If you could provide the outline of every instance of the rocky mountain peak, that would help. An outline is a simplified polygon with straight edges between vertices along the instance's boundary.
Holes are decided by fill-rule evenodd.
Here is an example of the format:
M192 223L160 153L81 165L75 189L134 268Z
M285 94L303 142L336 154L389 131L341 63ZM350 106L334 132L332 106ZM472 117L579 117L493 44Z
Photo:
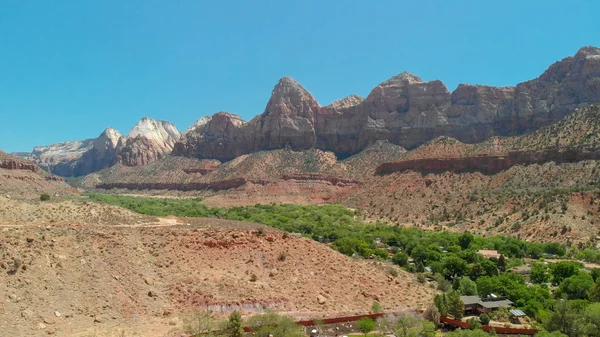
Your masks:
M340 99L333 102L325 108L335 109L333 110L345 109L358 105L364 101L364 100L365 99L360 96L353 94Z
M102 132L98 138L99 139L103 139L108 140L114 149L117 145L122 135L119 131L111 127L108 127Z
M167 121L155 120L151 118L144 117L133 127L129 133L128 137L133 138L141 136L154 140L159 141L178 140L180 137L180 132L176 129L175 125Z
M424 81L419 77L413 74L406 71L403 72L387 80L380 84L380 86L387 86L400 84L421 83Z
M574 58L593 58L600 59L600 48L595 47L591 46L587 46L580 48L577 52Z

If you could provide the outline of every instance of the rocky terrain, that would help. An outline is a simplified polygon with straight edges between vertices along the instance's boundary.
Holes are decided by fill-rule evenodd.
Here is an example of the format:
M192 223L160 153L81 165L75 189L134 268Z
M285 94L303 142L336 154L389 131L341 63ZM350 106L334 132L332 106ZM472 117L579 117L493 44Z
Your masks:
M360 208L370 220L383 220L400 225L420 226L433 229L447 228L458 231L468 230L475 233L513 235L532 240L575 241L587 242L596 236L600 209L596 200L600 196L598 172L599 166L600 106L595 104L576 111L557 123L523 136L494 138L478 144L465 144L447 137L433 140L402 156L396 161L378 166L379 175L368 178L360 185L336 195L335 199L351 207Z
M67 177L85 175L119 163L129 166L144 165L161 158L170 153L175 143L179 138L180 134L172 123L159 121L144 117L131 130L127 137L112 128L107 128L96 138L55 144L48 146L36 146L32 153L17 153L20 157L33 161L44 169L55 174Z
M376 168L376 174L386 174L411 170L425 173L430 172L438 173L447 171L460 172L467 172L478 171L488 174L497 173L516 165L542 164L547 162L562 163L569 163L600 159L600 104L596 103L577 110L560 121L537 131L521 136L499 138L495 137L478 144L465 144L449 137L441 137L431 141L392 162L382 164Z
M400 271L397 277L390 276L387 267L372 261L351 259L309 239L295 237L256 224L212 219L156 218L137 215L122 209L81 200L47 202L0 199L0 269L0 293L4 297L0 304L0 331L9 336L40 335L75 336L112 336L123 335L164 336L181 331L182 319L197 309L208 308L221 316L237 309L248 315L269 308L301 318L332 316L369 311L374 300L380 300L384 309L415 308L431 300L434 290L418 283L413 275Z
M65 183L63 178L45 172L32 162L12 156L0 151L0 195L11 197L26 198L38 197L44 193L51 195L64 195L76 193L75 189Z
M577 108L600 100L600 48L584 47L572 57L568 57L554 64L538 78L512 87L499 88L486 86L461 84L453 93L439 80L426 82L414 75L405 72L380 84L364 99L354 95L324 107L320 106L312 95L292 78L284 77L276 85L264 112L248 122L231 113L221 112L200 121L175 145L173 154L201 158L228 160L256 151L289 147L296 150L317 149L333 152L342 157L359 152L378 140L385 140L406 148L413 148L439 136L449 136L468 143L480 142L494 135L514 135L534 130L559 120Z

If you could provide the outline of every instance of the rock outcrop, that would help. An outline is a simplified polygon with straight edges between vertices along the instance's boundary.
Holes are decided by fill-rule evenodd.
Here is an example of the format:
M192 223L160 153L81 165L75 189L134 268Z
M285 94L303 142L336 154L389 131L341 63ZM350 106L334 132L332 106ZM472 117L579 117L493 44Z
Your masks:
M162 158L171 152L175 143L181 136L179 132L173 124L165 121L159 121L145 117L135 126L134 126L127 137L121 137L118 146L118 152L116 156L116 161L128 166L134 166L145 165L155 160Z
M539 78L519 84L515 87L496 87L460 84L452 93L438 80L427 82L412 74L405 72L380 84L364 99L353 95L324 107L320 106L311 94L291 78L285 77L276 85L264 112L248 122L243 122L239 116L222 112L205 119L195 127L190 129L174 147L173 155L229 160L241 155L260 150L289 147L298 150L314 148L333 152L342 157L357 153L379 140L385 140L406 148L413 148L439 136L449 136L468 143L480 142L494 135L517 135L556 122L577 108L600 100L600 48L584 47L574 55L552 65Z

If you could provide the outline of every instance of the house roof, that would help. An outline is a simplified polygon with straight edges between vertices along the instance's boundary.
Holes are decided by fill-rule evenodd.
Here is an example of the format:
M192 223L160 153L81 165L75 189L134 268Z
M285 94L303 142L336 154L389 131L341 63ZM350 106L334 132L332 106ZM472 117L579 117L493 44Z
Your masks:
M479 303L480 299L480 297L478 296L460 296L460 297L462 301L465 305L470 305Z
M489 309L496 308L504 307L506 308L510 307L513 303L512 301L505 299L501 300L495 301L481 301L479 304L484 307Z
M508 299L502 298L483 298L483 299L478 296L460 296L461 300L463 301L464 305L471 305L476 304L489 309L504 307L508 308L514 303Z

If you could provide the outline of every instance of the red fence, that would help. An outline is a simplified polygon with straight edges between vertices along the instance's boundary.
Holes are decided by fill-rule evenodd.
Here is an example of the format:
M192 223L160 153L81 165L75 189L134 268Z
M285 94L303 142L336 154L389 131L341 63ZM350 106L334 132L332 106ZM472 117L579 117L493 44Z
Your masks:
M504 334L533 335L534 335L539 331L534 329L514 328L498 327L494 327L487 325L482 327L482 330L489 332L493 330L497 333ZM469 329L469 323L448 318L449 317L441 317L439 322L441 322L465 329Z

